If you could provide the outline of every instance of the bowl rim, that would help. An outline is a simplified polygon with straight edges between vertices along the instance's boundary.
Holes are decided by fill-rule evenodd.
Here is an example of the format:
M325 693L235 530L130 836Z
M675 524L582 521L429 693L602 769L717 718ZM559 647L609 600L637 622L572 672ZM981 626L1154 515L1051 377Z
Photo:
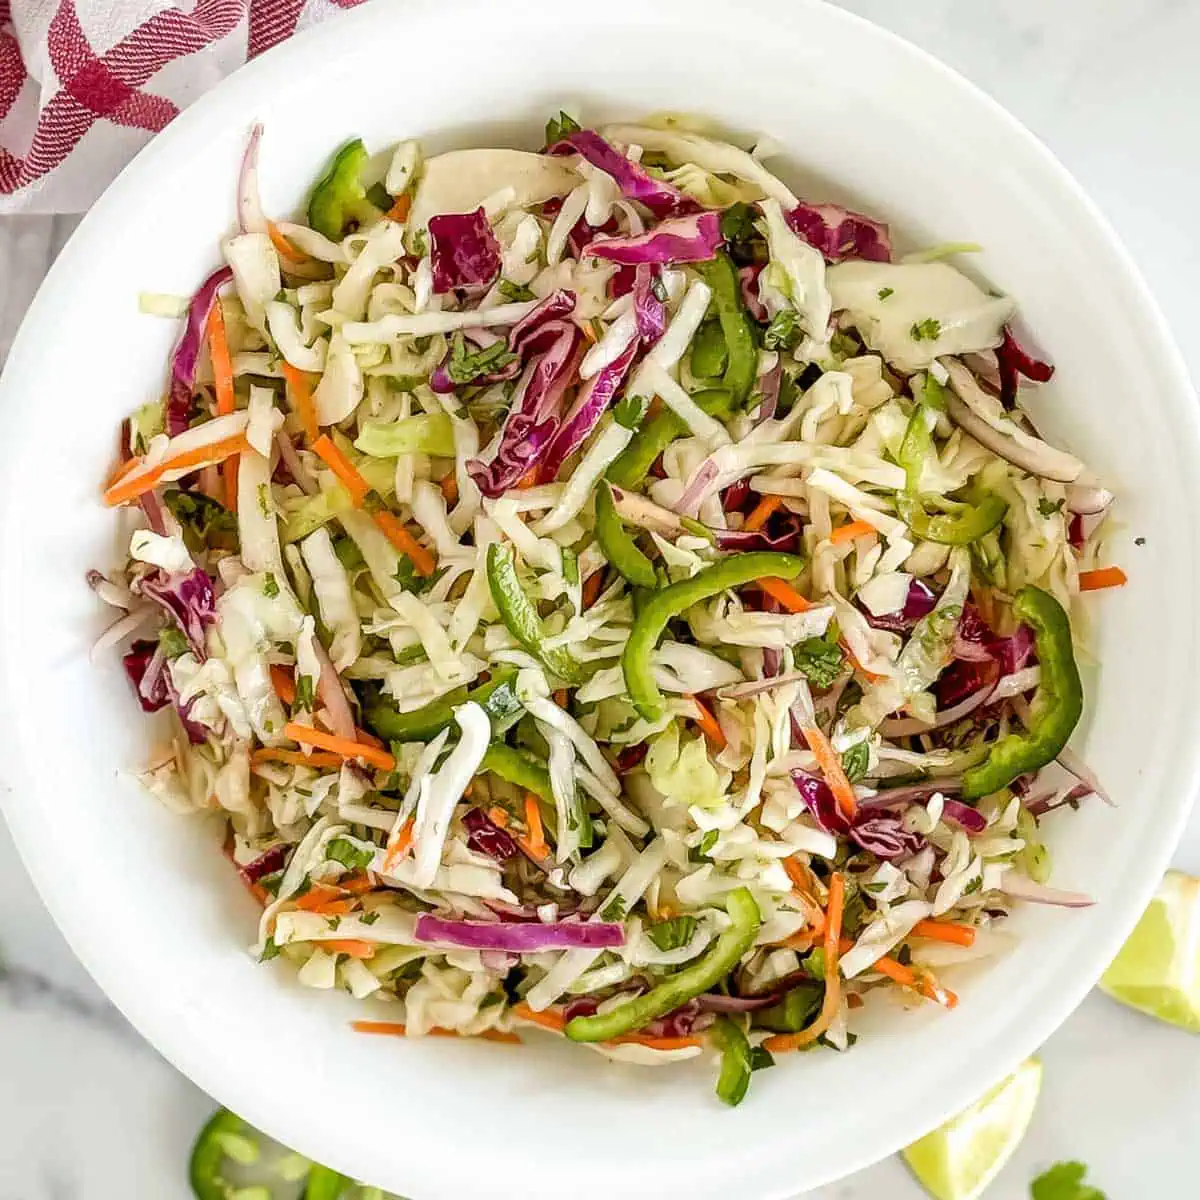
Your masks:
M192 104L131 160L87 213L43 281L19 329L0 380L0 406L34 384L37 344L77 259L85 262L93 229L101 231L126 197L152 177L159 161L235 112L247 112L272 79L332 53L353 55L356 41L393 18L386 5L366 5L302 32L232 73ZM1161 398L1188 433L1187 449L1200 466L1200 423L1186 366L1164 317L1127 250L1100 210L1057 158L1032 132L983 90L924 49L858 15L823 0L756 0L761 11L787 36L814 15L853 38L872 42L937 77L1020 147L1041 173L1040 188L1055 189L1056 204L1069 205L1090 225L1089 234L1110 256L1104 268L1132 300L1140 336L1149 340L1166 384ZM333 1141L312 1115L283 1112L264 1087L208 1058L174 1027L162 1001L125 984L119 959L96 944L72 901L68 882L55 874L52 859L42 848L37 811L17 798L33 792L31 768L13 763L0 802L31 880L75 954L120 1011L183 1074L266 1131L287 1130L286 1142L304 1147ZM1012 1070L1064 1021L1095 983L1148 902L1182 832L1200 779L1200 741L1183 744L1171 770L1175 800L1159 809L1162 818L1147 845L1138 884L1108 902L1109 923L1079 955L1054 1004L1006 1025L1012 1039L991 1049L988 1083ZM897 1123L893 1137L844 1157L839 1167L804 1181L812 1188L845 1176L900 1148L976 1097L978 1073L965 1076L919 1110L934 1117L916 1129L911 1118ZM488 10L487 0L408 0L405 21L434 23L463 16L464 10ZM737 0L655 0L653 22L666 25L694 18L700 6L711 12L737 12ZM794 1195L794 1186L754 1174L755 1198L781 1200ZM334 1166L346 1167L350 1144L344 1137L328 1156ZM634 0L618 0L609 7L634 19L641 6ZM0 716L10 712L16 699L9 687L0 688ZM777 1146L769 1153L773 1165L789 1161ZM435 1184L436 1175L425 1175L420 1185ZM0 462L14 451L0 446Z

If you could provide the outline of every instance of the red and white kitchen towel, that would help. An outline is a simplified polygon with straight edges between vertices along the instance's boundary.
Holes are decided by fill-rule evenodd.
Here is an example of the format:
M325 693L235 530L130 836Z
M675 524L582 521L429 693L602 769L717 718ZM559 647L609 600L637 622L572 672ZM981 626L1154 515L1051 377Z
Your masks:
M181 0L176 5L159 0L0 0L0 212L79 212L88 208L136 151L193 100L235 68L298 31L362 0Z

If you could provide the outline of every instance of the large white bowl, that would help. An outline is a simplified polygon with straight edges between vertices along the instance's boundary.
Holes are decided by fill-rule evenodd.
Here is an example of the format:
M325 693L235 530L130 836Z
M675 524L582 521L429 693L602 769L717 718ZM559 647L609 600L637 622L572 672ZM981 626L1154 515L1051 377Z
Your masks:
M845 13L808 0L606 0L603 5L415 0L360 9L265 56L202 99L150 145L98 203L52 270L26 320L3 378L0 453L0 721L5 811L36 885L82 961L143 1034L201 1087L283 1141L335 1167L420 1200L662 1198L782 1198L865 1165L920 1135L1034 1050L1084 996L1136 918L1175 844L1198 774L1192 699L1200 673L1195 626L1200 465L1195 402L1179 357L1144 286L1104 221L1050 154L990 100L920 51ZM1022 911L1011 922L1018 948L967 984L955 1013L926 1008L894 1021L846 1054L797 1055L757 1078L747 1103L733 1112L715 1102L709 1065L657 1071L621 1066L543 1038L521 1049L463 1042L403 1043L355 1036L345 1024L355 1005L305 990L246 956L256 913L206 831L160 810L121 770L142 759L149 737L114 657L93 668L87 649L101 622L83 572L117 555L116 522L97 500L120 417L159 393L176 326L137 314L140 289L189 293L216 261L218 239L231 225L236 169L251 120L264 120L263 193L268 211L290 210L332 148L353 132L375 147L416 134L436 145L506 143L537 147L543 120L565 100L581 101L590 120L667 108L705 111L734 127L768 132L790 149L789 177L811 198L839 198L891 222L903 243L969 238L985 244L978 270L1021 300L1025 319L1059 366L1038 404L1047 428L1084 456L1119 493L1122 528L1111 555L1129 569L1130 586L1087 602L1097 616L1088 724L1077 740L1119 803L1049 820L1058 883L1095 894L1095 909Z

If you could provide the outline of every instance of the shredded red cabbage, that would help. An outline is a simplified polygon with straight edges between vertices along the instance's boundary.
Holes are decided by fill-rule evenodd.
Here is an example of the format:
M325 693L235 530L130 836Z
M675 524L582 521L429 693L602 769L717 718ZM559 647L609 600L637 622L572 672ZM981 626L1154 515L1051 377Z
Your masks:
M741 267L738 272L740 288L743 301L754 320L764 322L768 319L769 313L759 296L758 289L758 281L764 265L758 262Z
M666 220L644 234L622 237L601 238L593 241L584 248L583 255L627 265L701 262L713 259L722 242L719 224L719 213L703 212L698 214Z
M993 633L983 620L975 606L968 603L964 608L955 639L956 660L939 676L934 688L940 709L951 708L982 688L994 685L998 678L1013 674L1028 664L1033 655L1034 643L1033 631L1023 624L1010 636L1002 637Z
M1020 375L1039 383L1049 382L1054 373L1054 366L1047 361L1035 357L1022 347L1009 326L1005 326L1002 345L995 351L1000 385L1000 398L1006 408L1011 408L1015 405Z
M881 858L889 860L908 856L919 852L926 843L923 836L904 827L901 817L890 813L857 820L849 835L859 846Z
M667 323L666 306L656 293L655 288L661 273L655 265L642 264L635 267L633 289L634 299L633 303L638 333L644 344L656 341L663 336Z
M921 579L913 578L910 582L906 599L903 609L896 613L885 614L878 616L863 608L864 615L867 621L872 627L892 632L901 633L908 632L936 606L937 594Z
M701 208L696 201L670 184L653 177L641 165L631 161L593 130L581 129L573 132L549 148L547 152L556 155L577 153L591 164L611 177L626 197L642 204L659 219L696 212Z
M463 823L468 833L467 841L470 849L501 862L511 859L519 853L519 848L511 836L492 822L481 809L476 807L469 810L463 817Z
M625 945L625 929L621 923L565 921L547 924L467 921L445 919L422 913L417 919L414 937L416 942L426 944L430 943L474 949L504 951L518 954L561 949L605 949Z
M249 863L238 866L238 872L247 884L254 884L264 877L284 869L289 859L293 848L289 843L281 842L271 847Z
M186 432L191 418L196 368L209 314L220 288L233 280L232 268L225 266L212 273L203 283L190 302L183 333L172 354L169 395L165 406L164 427L170 437Z
M791 772L793 782L805 804L821 829L836 836L848 836L861 847L885 859L899 858L918 852L926 842L921 835L905 829L900 817L880 809L861 806L852 822L842 813L828 784L820 777L797 768Z
M797 514L787 512L773 516L763 528L752 531L715 529L711 531L719 550L728 551L767 550L786 552L799 552L802 546L804 522Z
M157 642L139 639L122 658L123 667L133 686L142 710L146 712L157 712L168 704L173 704L190 742L197 745L206 743L208 732L204 726L191 719L190 713L193 701L183 704L170 673L166 656Z
M136 582L134 589L161 606L177 624L186 637L193 652L201 662L206 658L206 628L215 621L215 592L213 579L199 567L187 573L168 574L157 568Z
M887 225L835 204L812 205L802 202L787 215L787 222L794 232L819 251L832 263L851 258L886 262L891 260L891 244Z
M984 832L987 827L987 822L985 817L975 809L964 803L946 798L943 803L943 817L959 824L968 834L976 834Z
M443 294L459 288L487 288L499 274L501 266L500 247L482 206L470 214L442 214L429 219L430 252L433 271L433 289L436 294Z

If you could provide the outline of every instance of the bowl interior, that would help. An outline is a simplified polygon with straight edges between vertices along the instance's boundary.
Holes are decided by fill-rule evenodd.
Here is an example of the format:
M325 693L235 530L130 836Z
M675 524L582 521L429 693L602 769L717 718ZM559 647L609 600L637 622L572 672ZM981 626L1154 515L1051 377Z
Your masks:
M1198 657L1190 603L1196 585L1197 431L1193 399L1161 320L1111 234L1051 157L995 105L920 52L837 10L806 0L760 0L752 21L732 0L607 0L602 16L540 0L513 9L476 0L413 0L356 11L254 63L192 108L150 146L98 204L56 264L17 341L0 390L7 435L0 446L0 632L4 807L38 887L86 965L149 1039L212 1095L304 1153L412 1198L607 1196L786 1197L874 1160L918 1136L1030 1052L1083 996L1139 912L1180 830L1196 773L1196 747L1183 722ZM357 133L375 148L415 134L434 147L492 143L538 148L544 119L564 104L580 105L589 123L665 109L700 111L732 129L767 132L789 151L776 165L808 198L843 200L891 223L903 248L960 238L984 244L971 268L1021 301L1024 321L1059 365L1056 380L1038 395L1038 415L1121 496L1111 555L1129 570L1129 587L1089 602L1095 660L1086 732L1075 739L1119 803L1047 821L1059 885L1092 892L1101 903L1087 912L1021 911L1011 922L1016 948L967 983L959 1009L891 1014L849 1054L800 1056L759 1077L747 1103L733 1112L715 1102L709 1065L657 1071L617 1065L537 1036L523 1048L450 1042L404 1043L354 1036L345 1023L361 1007L297 987L283 969L259 968L248 956L256 912L218 852L212 830L161 811L123 771L143 759L152 740L112 655L92 665L87 651L103 620L82 578L119 554L118 522L97 501L121 416L160 392L177 324L138 314L139 290L190 293L216 261L219 239L232 228L235 174L250 122L263 120L262 191L268 213L291 211L333 146ZM356 1097L340 1111L327 1098Z

